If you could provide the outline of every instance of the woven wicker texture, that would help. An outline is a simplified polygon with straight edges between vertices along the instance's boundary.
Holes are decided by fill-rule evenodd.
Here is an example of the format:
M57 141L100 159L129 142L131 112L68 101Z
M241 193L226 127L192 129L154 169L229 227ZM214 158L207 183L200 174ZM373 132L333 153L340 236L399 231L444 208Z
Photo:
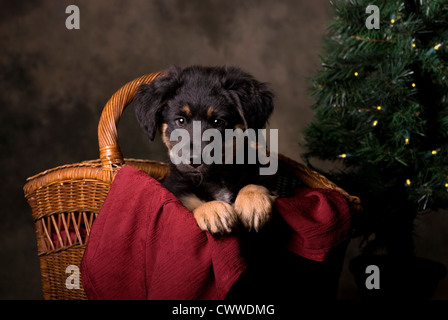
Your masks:
M47 170L27 179L24 189L25 196L32 210L36 230L44 299L87 299L81 283L79 289L67 289L66 280L71 274L65 272L68 266L80 266L92 224L99 211L117 172L124 165L129 165L146 172L157 180L162 180L168 174L169 168L168 164L150 160L124 159L118 145L117 124L126 106L132 101L138 87L144 83L149 83L161 73L150 73L127 83L112 96L103 109L98 128L100 159L61 166ZM279 154L279 169L276 179L276 188L280 196L286 196L294 187L303 186L338 190L347 198L354 211L361 210L360 201L357 197L353 197L323 176L307 167Z

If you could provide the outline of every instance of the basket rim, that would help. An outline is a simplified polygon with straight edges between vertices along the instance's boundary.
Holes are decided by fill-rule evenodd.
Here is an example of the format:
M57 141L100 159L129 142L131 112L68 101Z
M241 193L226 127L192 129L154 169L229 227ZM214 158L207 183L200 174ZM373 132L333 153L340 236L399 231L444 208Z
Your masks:
M76 163L68 164L49 169L28 178L26 183L23 188L25 193L26 198L41 187L54 183L60 183L64 181L90 179L105 181L111 183L119 169L126 165L134 166L143 165L149 165L169 170L169 163L153 160L129 158L124 158L124 165L116 165L109 169L105 169L100 159L88 160ZM282 154L276 153L277 160L293 170L291 173L304 180L305 184L314 188L326 188L336 190L345 196L355 211L362 211L361 200L357 197L350 194L341 188L324 176L301 163Z
M101 180L111 182L118 171L122 166L129 165L151 165L168 169L170 164L154 160L139 159L129 158L125 158L125 165L113 167L112 170L105 170L100 159L88 160L76 163L61 165L41 172L26 179L26 183L23 188L26 197L41 187L53 183L72 180L81 180L86 179Z
M33 180L50 173L58 170L67 168L84 167L98 167L98 168L102 167L101 160L99 159L94 159L90 160L86 160L76 163L67 164L48 169L27 178L26 180L27 182ZM154 160L145 159L125 158L126 162L145 163L152 163L157 164L163 166L168 166L168 164L167 163Z

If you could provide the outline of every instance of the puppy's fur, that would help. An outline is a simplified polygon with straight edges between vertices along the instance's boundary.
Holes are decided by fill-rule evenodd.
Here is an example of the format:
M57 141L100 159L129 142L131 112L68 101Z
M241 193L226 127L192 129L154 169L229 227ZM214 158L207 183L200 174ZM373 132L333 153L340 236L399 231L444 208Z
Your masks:
M185 68L173 66L152 82L141 86L134 100L137 119L142 127L147 133L150 140L154 139L157 129L161 133L163 141L170 151L177 142L170 141L170 133L179 127L188 130L192 141L193 133L192 121L201 121L201 131L211 128L220 130L224 138L224 129L263 129L273 110L273 94L265 83L258 82L252 76L238 68L232 67L206 67L196 66ZM259 178L258 174L259 164L194 164L171 164L170 173L163 183L189 210L193 212L199 227L203 230L213 233L229 233L241 222L246 228L258 230L270 219L274 198L264 186L258 184ZM208 142L202 142L202 150Z

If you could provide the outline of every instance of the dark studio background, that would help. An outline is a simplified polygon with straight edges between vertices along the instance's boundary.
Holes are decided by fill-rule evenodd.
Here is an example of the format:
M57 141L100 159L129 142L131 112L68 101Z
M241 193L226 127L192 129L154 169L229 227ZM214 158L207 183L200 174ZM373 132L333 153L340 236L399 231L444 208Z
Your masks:
M185 66L193 64L214 65L228 64L242 67L262 81L270 82L276 94L276 109L270 123L270 127L279 129L279 152L300 161L302 132L312 118L308 78L313 76L320 64L321 41L332 12L327 0L259 0L255 1L189 0L144 0L122 1L115 0L75 1L7 0L0 5L0 180L0 299L41 299L40 274L33 221L22 190L27 177L60 165L98 158L97 125L102 108L112 94L127 82L143 74L161 70L174 63ZM416 254L448 265L447 212L437 212L419 218L417 225ZM136 123L132 107L125 112L119 127L120 145L125 157L146 158L166 161L166 153L160 141L150 144ZM355 239L350 244L340 282L339 299L356 299L356 287L347 266L350 259L358 253L359 240ZM66 30L66 6L74 4L81 9L81 30ZM434 298L448 299L448 279L440 283Z

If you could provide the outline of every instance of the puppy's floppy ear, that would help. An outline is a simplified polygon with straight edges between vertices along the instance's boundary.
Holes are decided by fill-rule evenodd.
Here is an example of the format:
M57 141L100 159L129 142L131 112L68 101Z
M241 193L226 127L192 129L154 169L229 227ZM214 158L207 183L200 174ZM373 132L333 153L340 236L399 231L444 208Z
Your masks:
M134 106L137 119L140 125L147 133L150 140L153 141L155 136L156 130L162 123L162 114L161 112L167 101L175 95L177 90L181 86L180 79L180 74L183 69L177 66L173 66L164 71L162 75L158 77L148 84L144 84L139 87L134 98Z
M274 95L266 83L262 83L256 80L249 74L236 67L225 67L225 71L222 80L223 88L231 92L239 112L243 119L246 128L261 129L265 127L269 117L273 110L273 101Z

